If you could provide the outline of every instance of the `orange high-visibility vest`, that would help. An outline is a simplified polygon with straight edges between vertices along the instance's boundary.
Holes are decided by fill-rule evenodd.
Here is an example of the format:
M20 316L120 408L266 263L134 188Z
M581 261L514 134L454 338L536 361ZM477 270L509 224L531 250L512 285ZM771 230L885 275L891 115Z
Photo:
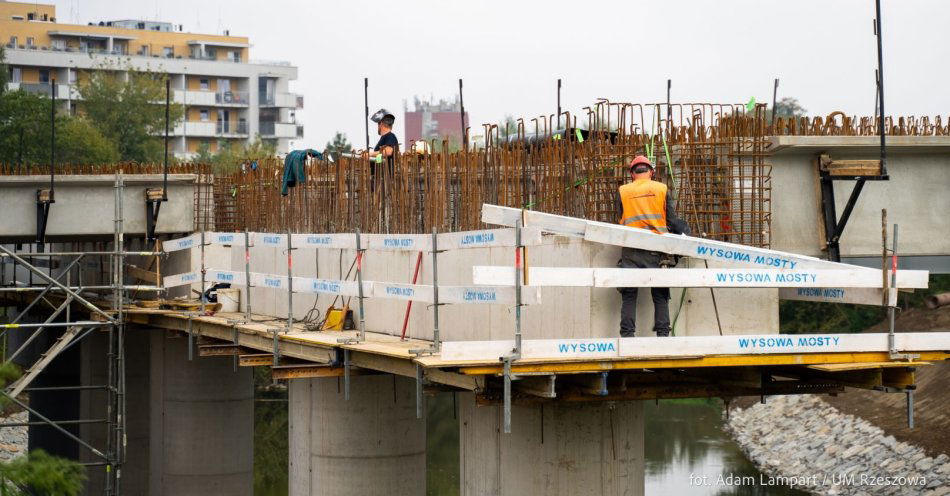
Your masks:
M667 188L665 184L647 179L638 179L630 183L625 184L619 187L619 192L623 208L622 218L619 220L619 224L631 227L646 229L659 233L667 233L668 229L665 208L666 202Z

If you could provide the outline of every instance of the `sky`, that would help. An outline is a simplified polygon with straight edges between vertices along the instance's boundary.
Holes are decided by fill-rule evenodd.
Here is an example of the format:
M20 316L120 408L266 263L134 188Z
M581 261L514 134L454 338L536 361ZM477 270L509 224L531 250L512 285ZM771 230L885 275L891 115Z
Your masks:
M771 102L774 78L780 78L779 97L796 97L810 115L826 115L839 109L850 115L874 115L874 72L877 66L873 0L656 0L650 1L488 0L461 2L452 0L340 1L271 0L267 2L244 0L56 0L59 22L81 23L121 19L160 20L184 25L184 31L249 36L252 60L285 60L299 67L298 80L291 83L291 91L305 96L305 107L296 117L305 127L305 138L291 145L320 149L340 130L360 149L364 144L363 78L368 76L370 113L381 107L395 111L400 139L403 102L417 95L452 100L458 93L458 78L464 78L464 102L473 126L503 120L506 115L529 118L556 112L556 80L562 78L562 108L576 113L599 98L640 103L666 101L666 79L672 79L672 102L734 102ZM950 17L950 2L943 0L882 0L883 15L885 110L888 115L942 115L945 122L950 105L950 42L945 34Z

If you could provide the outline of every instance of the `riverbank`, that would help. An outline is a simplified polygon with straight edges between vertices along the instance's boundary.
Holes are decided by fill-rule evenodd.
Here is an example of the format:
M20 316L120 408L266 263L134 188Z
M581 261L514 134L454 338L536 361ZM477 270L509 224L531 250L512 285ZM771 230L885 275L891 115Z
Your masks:
M745 454L768 478L754 482L758 484L790 482L792 486L818 495L950 495L950 457L945 453L930 457L924 448L898 440L864 419L841 412L815 395L770 397L766 404L755 404L747 408L735 408L730 411L725 426Z
M15 427L7 427L0 429L0 462L7 462L26 454L28 446L28 429L25 425ZM28 412L18 412L0 418L0 423L24 423L28 421Z

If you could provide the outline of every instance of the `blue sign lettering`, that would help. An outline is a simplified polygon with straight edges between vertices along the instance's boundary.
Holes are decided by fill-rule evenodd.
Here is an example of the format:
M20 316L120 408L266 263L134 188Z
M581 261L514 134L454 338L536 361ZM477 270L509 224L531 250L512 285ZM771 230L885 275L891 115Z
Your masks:
M489 243L493 242L495 238L494 233L490 232L479 233L471 234L463 236L460 245L482 244Z
M613 342L597 342L593 343L558 343L558 351L561 353L587 353L610 352L617 352Z

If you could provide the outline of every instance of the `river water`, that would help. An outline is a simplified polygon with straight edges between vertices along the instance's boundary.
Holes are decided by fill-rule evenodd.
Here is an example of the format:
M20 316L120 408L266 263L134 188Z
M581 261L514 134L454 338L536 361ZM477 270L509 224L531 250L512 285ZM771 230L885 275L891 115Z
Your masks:
M645 403L645 446L646 468L645 494L649 496L682 495L802 495L806 493L779 486L764 486L759 483L761 474L745 457L722 427L722 408L720 400L671 400ZM275 397L255 403L255 496L283 496L287 494L287 403ZM442 419L438 423L430 422L427 428L427 486L429 495L457 495L459 491L458 421L453 412L453 398L451 394L440 394L428 400L429 419Z

